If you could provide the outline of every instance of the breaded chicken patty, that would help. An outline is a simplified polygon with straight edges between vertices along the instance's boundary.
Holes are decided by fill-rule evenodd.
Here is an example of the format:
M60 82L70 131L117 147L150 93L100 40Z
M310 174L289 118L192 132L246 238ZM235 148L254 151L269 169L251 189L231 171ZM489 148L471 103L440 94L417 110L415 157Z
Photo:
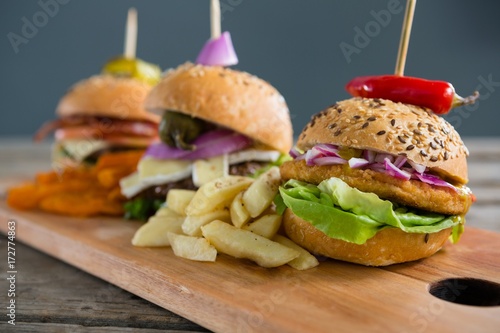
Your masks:
M378 171L367 169L354 169L341 165L315 166L307 166L304 160L285 162L280 168L282 178L285 180L294 179L318 185L321 181L334 177L340 178L349 185L358 189L364 192L372 192L376 194L381 198L406 206L417 208L423 210L449 215L462 215L467 212L472 202L470 189L465 185L457 187L457 191L450 188L429 185L418 180L402 180Z

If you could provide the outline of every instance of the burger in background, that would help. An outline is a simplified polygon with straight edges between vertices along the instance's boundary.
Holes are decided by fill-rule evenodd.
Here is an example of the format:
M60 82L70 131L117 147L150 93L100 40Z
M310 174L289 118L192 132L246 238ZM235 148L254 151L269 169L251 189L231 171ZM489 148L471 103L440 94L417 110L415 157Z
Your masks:
M295 242L314 253L336 259L372 266L382 266L425 258L437 252L450 236L455 243L462 232L466 214L473 200L473 196L468 187L467 162L468 151L455 129L442 118L435 115L430 109L409 104L398 103L385 99L359 97L342 101L315 115L300 135L296 147L290 152L294 160L283 163L280 169L284 183L280 190L278 205L284 213L283 225L287 235Z
M47 212L65 215L82 217L102 215L122 216L124 212L123 206L125 199L120 193L119 180L135 171L138 162L148 145L157 140L159 117L146 111L143 107L143 101L153 86L160 79L160 69L156 66L137 59L116 58L105 66L102 74L93 76L74 85L67 94L62 97L56 111L59 118L43 125L34 137L35 141L40 141L54 131L55 135L52 156L53 171L36 173L35 180L9 189L7 199L9 206L18 209L40 209Z
M58 169L77 166L81 164L94 165L102 153L144 149L157 139L159 117L146 111L143 106L144 100L154 84L160 80L160 69L156 66L137 59L116 58L106 64L103 69L103 73L78 82L62 97L56 110L59 119L45 123L35 135L35 141L40 141L54 130L55 140L52 159L54 168Z

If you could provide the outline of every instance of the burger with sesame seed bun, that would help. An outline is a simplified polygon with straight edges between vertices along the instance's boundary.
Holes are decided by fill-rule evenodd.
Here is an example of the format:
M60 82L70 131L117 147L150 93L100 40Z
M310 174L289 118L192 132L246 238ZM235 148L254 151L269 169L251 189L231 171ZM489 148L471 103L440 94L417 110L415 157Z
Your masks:
M284 215L283 223L285 231L292 240L314 253L332 258L370 266L382 266L421 259L432 255L440 249L448 239L455 243L463 231L464 218L474 198L467 185L467 149L453 126L427 108L383 99L358 97L339 102L314 116L304 129L291 153L293 160L286 162L279 168L284 181L277 202Z

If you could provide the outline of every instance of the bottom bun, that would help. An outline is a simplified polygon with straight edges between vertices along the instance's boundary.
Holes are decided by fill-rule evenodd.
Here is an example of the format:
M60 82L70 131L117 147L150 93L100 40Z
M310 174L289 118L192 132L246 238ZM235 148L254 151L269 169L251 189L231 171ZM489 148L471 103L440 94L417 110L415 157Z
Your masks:
M329 237L308 222L295 215L290 209L286 209L283 220L283 226L286 233L294 242L315 254L368 266L385 266L393 264L417 260L423 258L429 257L435 253L444 245L451 233L452 228L447 228L435 233L426 234L420 233L407 233L398 228L386 228L378 232L375 236L371 238L364 244L360 245Z

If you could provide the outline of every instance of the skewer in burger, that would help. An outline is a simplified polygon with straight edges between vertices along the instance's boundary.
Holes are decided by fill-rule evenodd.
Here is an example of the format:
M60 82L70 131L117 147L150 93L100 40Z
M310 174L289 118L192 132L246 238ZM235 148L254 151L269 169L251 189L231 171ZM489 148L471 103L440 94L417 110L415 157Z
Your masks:
M148 110L162 117L159 127L160 142L150 145L137 167L138 171L121 181L122 194L130 199L126 209L132 218L146 219L154 213L165 200L166 195L170 189L194 189L216 178L226 175L252 175L277 162L282 154L286 154L293 145L292 126L287 105L283 97L272 85L261 79L248 73L224 67L237 62L229 35L226 31L217 39L210 40L201 53L196 64L186 63L167 72L161 81L146 98L145 105ZM206 59L215 53L214 49L230 50L230 54L223 57L222 62ZM206 49L213 50L206 54ZM221 60L219 55L215 60Z
M466 214L474 198L468 188L467 161L468 151L455 129L442 118L435 115L430 109L385 99L357 97L339 102L314 116L300 135L296 147L290 152L294 160L283 163L280 170L285 183L280 189L281 210L285 209L283 222L286 233L293 241L314 253L336 259L372 266L381 266L416 260L430 256L439 250L450 236L456 242L462 232Z

